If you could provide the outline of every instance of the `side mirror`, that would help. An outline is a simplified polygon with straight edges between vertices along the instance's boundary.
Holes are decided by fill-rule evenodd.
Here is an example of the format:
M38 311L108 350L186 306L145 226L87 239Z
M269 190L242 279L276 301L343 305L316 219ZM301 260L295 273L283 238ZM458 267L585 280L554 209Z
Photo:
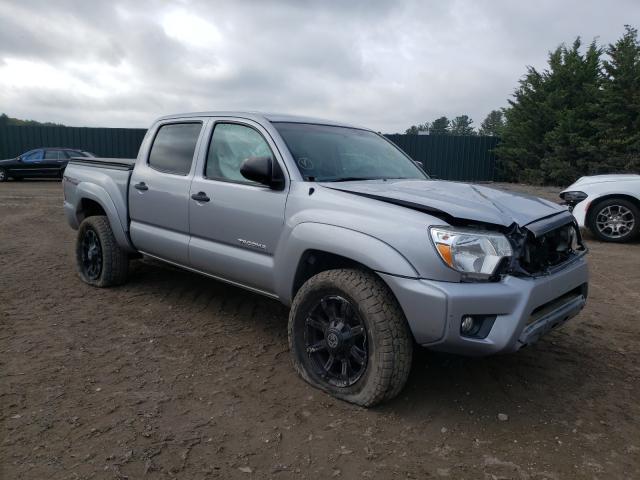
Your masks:
M240 170L241 174L247 179L267 186L275 190L282 190L285 185L284 175L278 163L268 156L262 157L250 157L243 161Z

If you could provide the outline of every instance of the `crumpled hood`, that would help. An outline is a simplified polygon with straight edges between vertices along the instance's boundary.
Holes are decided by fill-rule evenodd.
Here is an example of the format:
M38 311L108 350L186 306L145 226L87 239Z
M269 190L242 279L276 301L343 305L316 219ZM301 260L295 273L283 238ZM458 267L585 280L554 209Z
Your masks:
M425 180L374 180L376 181L326 182L321 184L325 187L344 192L360 195L409 207L440 212L460 220L493 224L508 227L514 223L524 226L536 220L566 211L565 207L537 197L498 190L482 186L447 181Z

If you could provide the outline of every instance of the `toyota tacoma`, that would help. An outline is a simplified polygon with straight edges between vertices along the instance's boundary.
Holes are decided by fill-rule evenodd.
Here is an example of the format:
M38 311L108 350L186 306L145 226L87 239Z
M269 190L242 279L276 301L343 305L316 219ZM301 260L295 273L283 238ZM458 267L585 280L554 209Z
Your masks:
M579 313L586 301L588 278L585 250L577 223L566 207L534 197L508 193L483 186L430 179L420 166L384 137L368 129L318 119L244 112L212 112L166 116L156 121L147 132L136 159L77 158L70 161L64 175L64 209L70 226L77 230L76 261L80 277L91 286L106 287L125 283L130 259L143 255L276 299L291 307L287 326L294 369L310 384L341 399L367 407L397 396L408 378L414 346L473 356L513 352L538 340L543 334Z

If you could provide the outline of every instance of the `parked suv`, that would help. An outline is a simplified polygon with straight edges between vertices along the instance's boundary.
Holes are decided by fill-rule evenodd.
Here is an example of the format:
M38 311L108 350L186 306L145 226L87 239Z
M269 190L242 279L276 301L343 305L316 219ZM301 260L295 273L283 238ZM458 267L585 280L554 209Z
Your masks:
M39 148L27 152L13 159L4 160L0 160L0 182L10 179L19 180L23 178L61 178L64 171L70 158L75 157L96 157L91 153L83 150L62 148Z
M150 126L136 159L73 159L64 174L64 208L70 227L77 229L76 262L80 277L91 286L104 287L125 283L130 256L142 254L271 297L291 306L288 325L289 343L294 367L307 382L337 397L366 407L397 396L408 378L414 345L473 356L516 351L577 314L586 303L588 275L585 254L578 227L568 208L540 199L468 184L433 180L393 143L373 131L325 120L244 112L211 112L163 117Z

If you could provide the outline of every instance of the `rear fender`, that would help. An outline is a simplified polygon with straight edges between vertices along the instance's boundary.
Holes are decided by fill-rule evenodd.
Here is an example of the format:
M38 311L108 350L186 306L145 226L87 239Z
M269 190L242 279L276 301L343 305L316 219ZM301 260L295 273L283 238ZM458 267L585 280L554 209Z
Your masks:
M120 247L124 248L130 251L136 251L134 247L131 243L127 233L126 224L122 223L116 207L111 197L105 189L94 183L82 182L77 185L75 197L78 199L75 212L78 225L84 217L82 209L82 199L88 199L94 201L100 205L105 212L108 219L115 238Z

